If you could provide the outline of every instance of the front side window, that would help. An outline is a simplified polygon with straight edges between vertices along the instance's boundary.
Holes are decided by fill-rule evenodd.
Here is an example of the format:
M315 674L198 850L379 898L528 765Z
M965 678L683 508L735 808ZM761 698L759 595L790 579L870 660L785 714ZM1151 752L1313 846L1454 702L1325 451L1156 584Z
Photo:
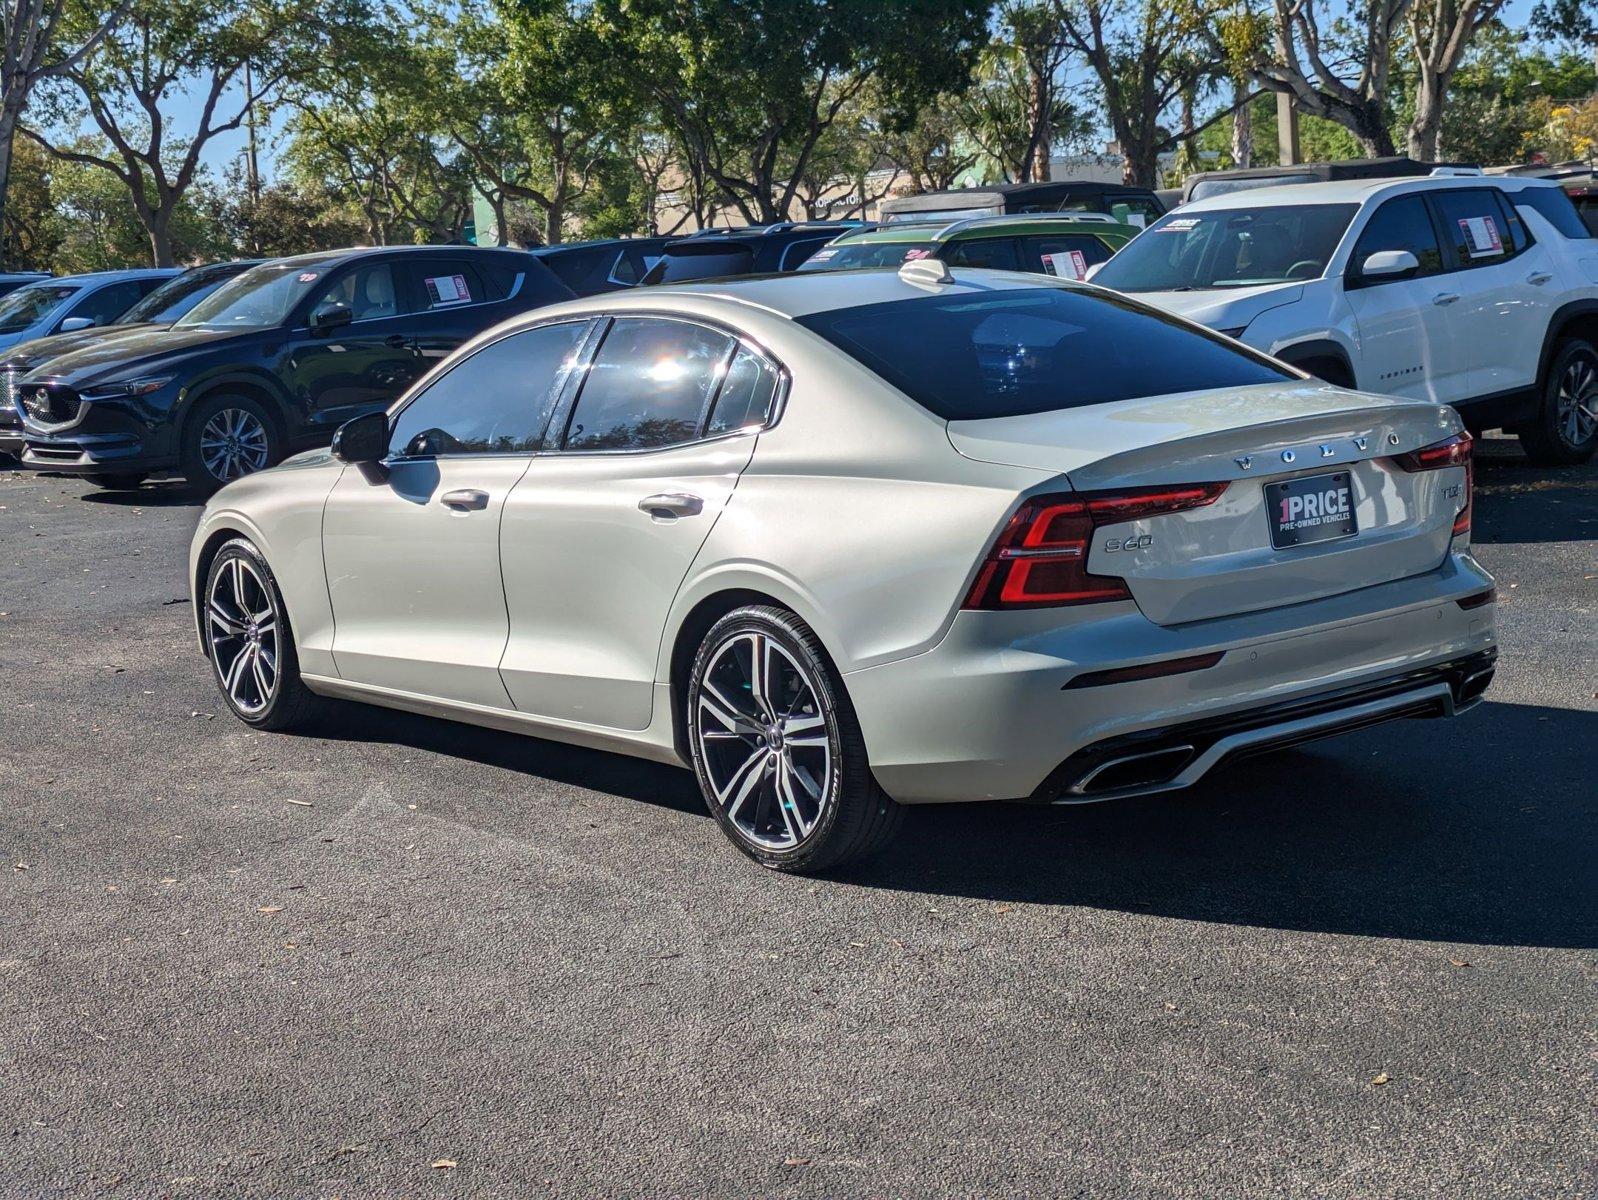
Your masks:
M1421 195L1409 195L1386 201L1376 210L1360 235L1351 259L1351 269L1356 279L1362 279L1363 265L1371 255L1385 251L1407 251L1414 255L1419 265L1419 271L1405 278L1436 274L1444 269L1443 256L1431 218ZM1374 284L1383 283L1383 277L1377 277L1367 282Z
M587 322L569 322L519 331L481 348L437 378L397 415L390 440L391 454L409 457L525 453L539 449L563 378L588 327Z
M394 270L389 262L363 264L338 277L325 287L312 306L313 315L344 309L350 310L352 322L391 318L408 310L399 301Z
M1084 278L1088 268L1109 260L1113 252L1109 246L1098 238L1086 235L1031 236L1022 240L1023 254L1021 270L1080 280Z
M816 313L796 319L944 420L973 420L1061 410L1150 396L1281 382L1298 378L1289 371L1182 322L1118 297L1088 290L1043 287L912 299Z
M1095 278L1095 283L1124 292L1163 291L1246 287L1320 278L1358 209L1354 204L1304 204L1194 212L1182 208L1160 220L1109 260Z
M127 281L106 286L89 294L76 303L65 315L69 317L85 318L91 320L97 327L109 324L135 304L143 293L139 281Z
M969 239L955 242L943 256L950 265L1013 271L1021 269L1013 239L1007 238Z
M1513 241L1506 220L1491 191L1484 189L1434 191L1432 198L1440 218L1444 236L1453 245L1456 264L1462 267L1478 267L1504 261L1514 253Z
M14 332L28 328L42 319L81 289L75 285L35 284L13 291L0 302L0 332Z
M722 377L734 341L725 334L685 322L653 318L620 317L613 322L588 371L571 416L564 443L566 449L583 451L652 449L693 441L698 435L710 401Z

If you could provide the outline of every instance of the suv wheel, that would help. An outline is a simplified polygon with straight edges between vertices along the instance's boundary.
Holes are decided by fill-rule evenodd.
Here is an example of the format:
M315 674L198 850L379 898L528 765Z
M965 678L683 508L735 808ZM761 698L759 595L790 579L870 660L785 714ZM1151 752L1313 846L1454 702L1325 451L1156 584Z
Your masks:
M181 450L181 470L189 484L197 490L208 494L231 481L273 465L280 456L280 439L274 422L262 405L247 397L223 394L201 402L185 422Z
M1516 431L1529 458L1541 465L1572 465L1587 462L1598 448L1598 350L1586 340L1573 339L1560 344L1552 358L1542 384L1540 411L1531 421Z
M842 684L815 635L791 613L770 606L750 606L730 612L709 630L693 662L687 698L687 729L694 770L706 802L727 836L744 852L767 867L794 872L818 871L865 857L884 846L900 826L902 808L882 792L871 775L862 734Z
M325 703L305 686L299 675L295 645L278 585L263 555L249 540L239 537L226 543L214 558L206 577L202 615L205 651L213 667L213 675L229 708L241 721L262 730L284 730L309 724Z

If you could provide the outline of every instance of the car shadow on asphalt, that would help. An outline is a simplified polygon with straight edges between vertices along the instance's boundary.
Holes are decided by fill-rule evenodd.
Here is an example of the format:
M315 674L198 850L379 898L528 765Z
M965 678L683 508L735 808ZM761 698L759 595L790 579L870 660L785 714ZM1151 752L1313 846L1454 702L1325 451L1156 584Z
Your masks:
M1488 702L1462 721L1413 721L1235 764L1184 793L1097 805L1056 808L1004 805L916 809L900 841L879 859L838 875L857 885L1004 902L1097 907L1179 919L1321 932L1482 944L1587 947L1598 945L1598 809L1598 712Z
M201 507L206 499L197 494L180 480L142 485L135 488L115 490L102 489L87 491L78 498L90 503L132 508Z
M1536 467L1517 451L1506 449L1502 439L1479 443L1483 453L1477 454L1472 539L1477 544L1512 544L1566 542L1598 539L1598 462L1572 467Z

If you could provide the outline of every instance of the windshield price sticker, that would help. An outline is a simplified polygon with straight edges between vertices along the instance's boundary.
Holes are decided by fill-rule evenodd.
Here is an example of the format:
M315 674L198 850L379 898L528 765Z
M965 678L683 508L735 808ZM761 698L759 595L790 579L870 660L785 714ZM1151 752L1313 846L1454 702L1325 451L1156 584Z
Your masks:
M472 298L466 281L463 275L458 274L450 276L427 277L423 280L432 306L447 304L469 302Z
M1163 225L1156 228L1152 232L1168 233L1173 232L1187 232L1197 227L1201 222L1201 218L1176 218Z
M1082 280L1086 278L1088 265L1082 252L1078 250L1068 250L1063 252L1047 253L1042 256L1045 273L1069 279Z
M1474 258L1498 255L1503 253L1502 242L1494 220L1490 216L1484 217L1460 218L1458 223L1466 238L1470 256Z

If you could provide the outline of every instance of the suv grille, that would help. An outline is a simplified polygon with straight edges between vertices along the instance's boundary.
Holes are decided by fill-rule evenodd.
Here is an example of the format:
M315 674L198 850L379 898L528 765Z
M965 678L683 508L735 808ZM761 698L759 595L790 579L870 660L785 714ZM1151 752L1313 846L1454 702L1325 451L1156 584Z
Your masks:
M21 407L27 416L42 425L58 425L72 421L78 415L80 404L78 396L72 389L42 385L27 385L19 388L19 398Z

